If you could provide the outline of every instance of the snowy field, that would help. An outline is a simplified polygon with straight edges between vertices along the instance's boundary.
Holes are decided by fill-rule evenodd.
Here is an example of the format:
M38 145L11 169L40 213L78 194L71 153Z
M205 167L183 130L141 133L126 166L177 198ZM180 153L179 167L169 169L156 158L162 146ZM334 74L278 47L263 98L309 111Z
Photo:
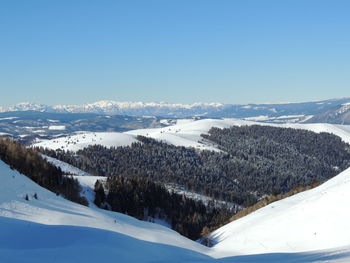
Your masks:
M130 145L134 142L137 142L135 136L123 133L113 132L78 132L65 136L49 140L45 140L35 143L34 146L42 147L56 150L61 149L73 151L77 151L91 145L102 145L108 147L113 147L121 146Z
M43 140L35 143L34 146L36 146L53 149L61 149L75 151L91 145L99 144L108 147L126 146L138 141L135 136L140 135L153 138L171 144L178 146L193 147L199 150L211 150L218 151L215 145L204 140L200 135L207 133L213 127L224 128L228 128L232 126L253 125L267 125L277 127L295 128L309 130L315 132L327 132L332 133L340 137L346 142L350 143L350 125L336 125L323 123L309 124L294 123L280 124L271 124L235 119L206 119L197 121L187 120L179 120L178 124L162 128L144 129L140 129L129 131L124 133L112 132L95 132L97 133L85 132L75 133L67 136L48 140Z

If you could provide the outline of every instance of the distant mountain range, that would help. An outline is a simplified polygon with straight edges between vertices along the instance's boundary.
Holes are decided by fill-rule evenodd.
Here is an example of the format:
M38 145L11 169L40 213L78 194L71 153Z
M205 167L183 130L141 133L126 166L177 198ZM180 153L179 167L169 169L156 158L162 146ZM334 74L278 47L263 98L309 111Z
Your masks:
M0 135L11 135L22 138L22 140L29 141L38 136L53 136L70 133L78 131L103 132L121 132L135 129L152 128L162 127L176 123L175 119L168 119L153 117L143 117L120 115L115 115L111 116L107 115L90 113L55 113L35 111L31 111L16 111L0 113Z
M20 103L7 108L0 107L0 112L27 111L36 111L50 113L91 113L103 115L119 115L142 116L154 116L170 118L202 117L219 118L259 118L255 120L269 121L276 122L285 121L289 119L294 122L305 121L313 116L316 121L319 115L321 119L328 118L322 115L329 111L331 112L342 107L350 102L350 98L340 98L313 102L291 103L259 104L253 104L239 105L233 104L211 103L177 104L164 103L164 102L159 103L129 102L101 101L93 103L80 105L59 105L51 106L42 104L26 103Z

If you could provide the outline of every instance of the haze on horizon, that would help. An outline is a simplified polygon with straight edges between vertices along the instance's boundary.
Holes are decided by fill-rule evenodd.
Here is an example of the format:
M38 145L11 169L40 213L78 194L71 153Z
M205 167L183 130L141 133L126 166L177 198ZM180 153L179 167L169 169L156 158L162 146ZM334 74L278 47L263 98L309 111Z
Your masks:
M311 0L279 1L275 0L223 1L198 0L184 1L137 0L129 1L73 1L25 1L16 0L0 3L0 31L2 38L0 45L0 106L5 107L24 101L51 105L62 104L69 105L89 103L102 100L182 103L189 104L196 102L216 102L231 104L314 101L349 96L350 73L350 34L349 1Z

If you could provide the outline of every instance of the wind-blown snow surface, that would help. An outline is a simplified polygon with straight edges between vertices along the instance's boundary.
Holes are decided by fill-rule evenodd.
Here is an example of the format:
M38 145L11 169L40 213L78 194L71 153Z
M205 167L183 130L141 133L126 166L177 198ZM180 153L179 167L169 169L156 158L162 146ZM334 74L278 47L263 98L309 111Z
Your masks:
M217 243L213 251L215 256L244 254L294 252L330 249L337 247L348 246L350 243L350 229L349 225L350 215L349 200L350 202L350 167L347 170L318 187L310 190L271 204L245 217L224 226L212 233L212 236Z
M218 151L216 145L206 141L200 135L206 133L213 127L226 128L233 126L252 125L268 125L276 127L286 127L300 129L304 129L316 132L327 132L332 133L340 137L346 142L350 143L350 125L337 125L321 123L302 124L298 123L278 124L272 124L234 119L204 119L195 121L179 121L176 125L163 128L143 129L134 130L123 133L118 133L114 132L108 133L98 133L84 132L50 140L44 140L33 144L36 146L53 149L62 149L76 151L90 145L99 144L109 147L114 146L125 146L130 145L134 142L137 142L136 136L141 135L163 141L177 146L192 147L201 150L211 150Z

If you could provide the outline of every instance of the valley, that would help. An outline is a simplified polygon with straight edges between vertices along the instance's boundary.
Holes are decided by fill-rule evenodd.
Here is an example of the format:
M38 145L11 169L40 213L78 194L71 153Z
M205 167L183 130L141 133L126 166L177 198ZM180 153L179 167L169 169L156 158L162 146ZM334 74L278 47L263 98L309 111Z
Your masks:
M0 202L1 231L6 239L10 238L11 233L22 232L23 236L20 241L4 243L5 239L0 240L1 259L9 261L15 250L21 249L21 253L14 262L21 262L27 257L33 258L33 262L44 262L48 255L55 257L59 262L72 262L78 258L89 261L98 256L101 260L116 256L131 262L258 262L265 260L275 262L347 262L349 255L346 227L347 209L341 209L347 200L347 180L350 161L350 127L346 125L323 123L288 122L280 123L228 118L196 118L180 119L144 118L142 124L139 117L131 118L124 116L126 130L106 131L106 127L83 130L59 129L61 123L55 122L49 133L43 134L32 133L29 140L24 140L20 133L4 134L7 139L25 143L31 155L40 150L40 156L62 172L65 177L74 179L79 185L83 206L64 199L64 195L48 191L2 162L0 172L7 190L2 192ZM283 194L299 186L308 186L316 182L319 186L272 203L230 223L231 216L270 195ZM42 234L36 237L34 245L28 245L28 238L40 228ZM91 246L95 246L94 253L78 254L78 249L91 250ZM38 116L27 111L28 118L34 120ZM4 122L14 122L16 118L4 117ZM66 240L68 235L76 235L80 239ZM45 247L44 240L56 240ZM132 129L135 119L141 126ZM111 123L120 126L113 116ZM91 121L90 126L98 127L97 123ZM108 246L102 241L108 236ZM15 161L11 166L17 170Z
M304 0L235 0L191 0L75 1L13 0L0 3L0 263L350 263L350 36L350 1Z

